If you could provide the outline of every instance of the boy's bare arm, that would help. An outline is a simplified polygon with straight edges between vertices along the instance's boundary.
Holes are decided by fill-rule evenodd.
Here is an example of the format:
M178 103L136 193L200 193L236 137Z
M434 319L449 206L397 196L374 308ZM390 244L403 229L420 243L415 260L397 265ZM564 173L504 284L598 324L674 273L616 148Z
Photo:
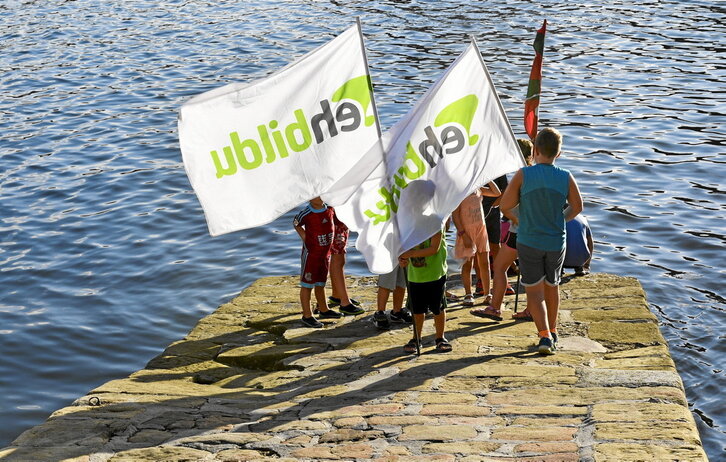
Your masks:
M459 205L452 213L451 218L453 221L456 228L459 233L463 232L463 224L461 221L460 215L461 211L460 209L461 205Z
M457 229L457 234L462 236L465 247L469 248L472 247L473 243L470 236L468 236L465 232L463 224L461 217L461 204L452 214L451 216Z
M565 212L565 220L568 221L572 220L575 217L583 210L583 201L580 193L579 188L573 176L570 175L568 195L567 199L568 205Z
M437 253L440 245L443 233L439 232L433 236L432 235L430 246L426 248L422 249L411 249L406 251L399 256L399 262L402 262L402 265L405 266L405 262L410 258L431 256Z
M296 230L300 237L303 242L305 241L305 231L304 227L298 225L294 225L295 230Z
M520 198L520 191L523 179L523 174L521 168L514 176L501 197L500 208L503 214L508 218L516 225L518 225L518 217L510 212L511 210L519 204Z
M492 181L490 181L487 186L481 188L480 191L483 196L490 197L499 197L502 193L498 186Z

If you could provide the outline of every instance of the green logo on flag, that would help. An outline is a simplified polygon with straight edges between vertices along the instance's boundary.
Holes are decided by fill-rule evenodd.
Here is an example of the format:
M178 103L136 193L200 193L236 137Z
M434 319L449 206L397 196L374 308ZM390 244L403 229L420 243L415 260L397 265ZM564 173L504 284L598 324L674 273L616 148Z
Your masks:
M430 125L424 128L425 139L418 146L416 150L410 140L407 144L403 164L391 178L391 188L381 187L378 192L382 199L376 203L377 211L367 209L363 213L372 220L374 225L388 221L393 213L397 213L401 192L412 181L421 177L431 168L435 168L444 155L456 154L462 151L467 145L474 146L479 140L479 135L470 133L471 125L478 106L478 97L472 94L464 97L450 104L438 113L434 121L434 127L445 126L438 136ZM463 127L466 133L461 130L459 126Z
M469 141L469 145L474 145L478 140L478 135L470 135L470 129L472 121L478 105L478 98L474 95L468 95L451 104L442 110L437 116L434 122L435 128L450 123L457 123L466 129Z
M318 145L342 132L351 132L357 130L362 122L367 126L371 126L375 121L375 117L365 115L372 102L370 79L367 74L349 80L333 93L331 99L336 105L333 110L329 100L325 99L319 102L320 112L308 119L301 108L293 111L294 121L282 129L276 119L257 126L257 137L241 140L237 131L229 134L230 145L222 148L223 156L221 160L217 150L210 151L217 178L236 174L239 167L246 170L252 170L261 166L263 162L268 164L289 156L290 152L302 152L308 149L314 140Z
M363 109L363 114L366 114L371 103L372 88L370 76L366 75L362 75L348 81L335 92L331 99L334 103L346 99L350 99L358 102ZM365 126L371 126L375 121L375 117L371 115L365 117Z

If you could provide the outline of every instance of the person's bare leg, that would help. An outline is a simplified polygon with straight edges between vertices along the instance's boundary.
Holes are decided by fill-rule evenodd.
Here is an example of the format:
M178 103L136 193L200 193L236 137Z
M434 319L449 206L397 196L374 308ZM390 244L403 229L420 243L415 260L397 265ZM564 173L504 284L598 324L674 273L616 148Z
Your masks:
M423 325L424 325L425 314L414 314L413 316L415 325L416 327L416 332L418 335L418 339L419 343L421 341Z
M552 286L543 282L544 292L544 297L547 315L547 324L548 330L556 330L557 326L557 322L560 300L559 286Z
M492 260L496 260L496 258L501 248L503 248L506 246L501 246L500 243L496 242L491 242L490 240L489 244L490 248L490 253L492 257Z
M473 260L472 258L467 258L462 265L461 272L461 277L465 292L466 295L472 295L472 285L471 272L472 268Z
M446 313L443 309L442 312L434 316L434 323L436 335L436 339L440 338L444 338L446 322Z
M399 313L403 307L405 297L406 289L405 287L397 287L393 292L393 312Z
M532 286L525 286L526 296L527 294L527 308L535 323L538 333L546 331L549 332L549 326L546 312L544 296L545 296L544 282L542 281L537 284Z
M472 285L476 284L473 288L474 293L478 293L478 288L481 284L482 277L480 273L478 258L478 253L475 253L472 259L472 264L473 272L476 277L475 281L473 277L471 278L472 282Z
M497 256L494 261L493 276L492 299L491 306L500 311L507 285L507 270L517 257L517 251L507 246L502 246Z
M312 289L311 288L301 287L300 290L300 300L302 308L303 317L308 318L312 316L311 306L310 305Z
M381 312L385 312L386 307L389 297L391 291L389 289L382 287L378 287L377 298L377 311ZM395 305L396 298L395 291L394 292L394 309Z
M489 251L484 252L478 252L476 260L478 265L478 269L477 273L482 286L485 297L491 295L491 281L489 259ZM487 304L491 303L491 299L484 302Z
M331 254L330 267L329 273L331 281L332 293L331 295L336 298L340 299L340 306L346 306L351 304L347 290L344 271L345 259L345 254Z
M324 312L328 311L327 301L325 293L325 287L315 285L314 290L315 296L320 312Z

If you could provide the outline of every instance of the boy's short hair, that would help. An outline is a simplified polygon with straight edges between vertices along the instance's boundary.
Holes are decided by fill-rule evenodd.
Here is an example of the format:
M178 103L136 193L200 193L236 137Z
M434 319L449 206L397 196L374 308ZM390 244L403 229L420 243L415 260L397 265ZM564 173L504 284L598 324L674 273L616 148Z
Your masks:
M556 129L548 127L541 130L537 135L535 139L535 145L539 153L549 158L555 158L560 151L562 144L562 135Z
M531 141L520 137L517 141L520 150L527 164L530 165L531 163L532 151L533 145Z

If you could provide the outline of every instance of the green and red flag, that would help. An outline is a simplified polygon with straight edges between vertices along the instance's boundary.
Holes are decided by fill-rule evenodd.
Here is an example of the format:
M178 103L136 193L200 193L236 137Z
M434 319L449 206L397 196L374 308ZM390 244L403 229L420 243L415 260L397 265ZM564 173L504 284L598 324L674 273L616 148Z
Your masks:
M531 140L534 140L537 133L538 117L538 111L541 89L542 68L544 43L547 22L545 18L542 26L537 32L533 47L536 53L532 66L529 79L528 89L525 101L524 120L525 130Z

